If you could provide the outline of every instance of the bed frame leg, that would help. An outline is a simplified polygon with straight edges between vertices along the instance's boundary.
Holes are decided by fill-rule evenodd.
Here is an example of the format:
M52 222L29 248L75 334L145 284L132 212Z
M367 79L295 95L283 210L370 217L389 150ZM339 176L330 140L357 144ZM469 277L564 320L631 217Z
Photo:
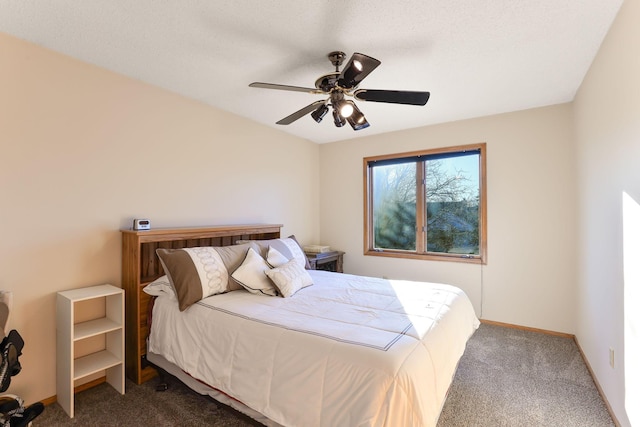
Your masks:
M156 370L159 378L159 382L156 386L156 392L162 392L166 391L169 387L168 378L170 375L163 369L153 364L146 359L146 356L143 356L143 362L145 367L150 366Z
M156 392L163 392L167 390L168 388L168 384L165 380L164 382L161 378L161 382L156 386Z
M156 385L156 392L162 392L166 391L169 387L168 379L169 375L166 371L156 366L154 366L158 373L159 379L159 383L160 384Z

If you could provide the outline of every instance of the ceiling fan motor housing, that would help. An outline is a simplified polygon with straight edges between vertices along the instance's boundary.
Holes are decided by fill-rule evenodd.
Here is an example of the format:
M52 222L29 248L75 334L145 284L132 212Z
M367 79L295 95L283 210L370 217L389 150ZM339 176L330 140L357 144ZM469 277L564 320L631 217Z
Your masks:
M324 92L329 93L337 84L340 75L338 72L324 75L317 79L315 83L316 88Z
M346 57L346 53L339 51L334 51L330 53L329 52L328 57L331 62L336 68L336 72L338 72L341 65Z

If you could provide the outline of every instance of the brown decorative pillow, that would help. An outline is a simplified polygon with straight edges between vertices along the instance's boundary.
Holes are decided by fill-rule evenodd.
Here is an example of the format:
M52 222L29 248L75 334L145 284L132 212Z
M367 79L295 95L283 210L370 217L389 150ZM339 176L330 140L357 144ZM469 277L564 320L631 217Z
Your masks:
M165 272L178 297L180 311L183 311L191 305L205 297L233 290L242 289L240 285L230 278L230 274L241 264L248 249L252 247L256 248L254 243L246 243L248 244L220 247L200 247L177 249L157 249L156 252L163 266Z

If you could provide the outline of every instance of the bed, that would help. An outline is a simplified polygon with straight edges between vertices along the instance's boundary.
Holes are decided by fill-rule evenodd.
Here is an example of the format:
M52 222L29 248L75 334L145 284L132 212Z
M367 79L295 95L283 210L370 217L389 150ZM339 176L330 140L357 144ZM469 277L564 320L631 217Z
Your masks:
M459 360L469 339L479 324L469 300L462 290L449 285L389 280L322 271L305 270L291 238L280 238L280 225L252 225L190 229L154 230L147 232L123 230L123 280L127 304L127 371L130 378L139 383L150 379L155 373L149 362L178 377L190 387L237 409L266 425L307 426L435 426ZM220 252L238 244L252 245L233 268L240 272L255 261L271 260L269 273L295 270L302 280L290 291L291 280L272 275L277 293L268 296L254 285L231 291L202 295L183 308L183 295L170 256L211 246ZM173 279L170 284L164 273L163 263ZM271 254L285 255L279 265ZM248 263L252 250L261 255ZM245 286L249 276L238 275ZM152 319L150 333L147 324L149 314ZM153 311L147 308L153 296Z

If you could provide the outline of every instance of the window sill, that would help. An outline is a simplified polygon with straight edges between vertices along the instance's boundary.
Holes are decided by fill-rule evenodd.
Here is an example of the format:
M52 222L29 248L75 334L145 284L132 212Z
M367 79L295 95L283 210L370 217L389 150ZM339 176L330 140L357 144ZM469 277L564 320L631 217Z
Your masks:
M369 249L364 252L364 256L376 256L393 258L412 259L435 261L456 262L475 264L486 264L486 262L481 256L473 255L451 254L415 253L417 252L386 250L373 250Z

